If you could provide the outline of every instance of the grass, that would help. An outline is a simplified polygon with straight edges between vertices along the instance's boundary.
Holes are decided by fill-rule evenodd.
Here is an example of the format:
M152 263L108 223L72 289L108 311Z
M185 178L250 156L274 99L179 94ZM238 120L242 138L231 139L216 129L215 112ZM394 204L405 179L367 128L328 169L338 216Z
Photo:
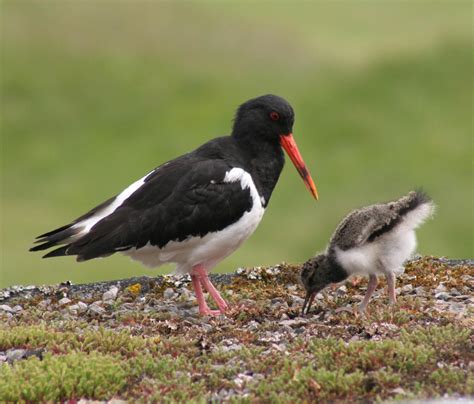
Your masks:
M116 396L130 400L138 399L176 401L188 399L208 401L210 392L226 388L235 388L235 378L244 371L263 374L265 382L257 383L253 380L248 386L249 398L259 401L286 400L310 401L315 400L384 399L394 396L393 389L402 386L406 397L441 396L445 393L467 395L474 394L473 374L454 366L438 367L439 362L462 360L470 350L470 331L449 325L415 329L410 332L403 332L400 338L376 342L362 341L345 343L334 338L316 339L308 343L297 340L289 346L288 353L263 354L263 349L254 348L223 354L220 350L203 355L195 344L191 344L182 337L160 341L153 337L146 338L132 335L127 331L115 332L100 330L86 332L86 336L76 332L62 331L47 325L41 326L22 326L0 331L0 351L12 348L47 348L51 353L46 353L41 361L35 357L17 362L12 366L5 364L0 367L0 400L5 401L61 401L78 399L82 397L101 400ZM115 340L120 347L110 345L110 340Z
M284 95L294 106L297 114L294 132L303 155L322 195L319 203L312 201L291 164L287 164L262 224L250 241L216 269L225 272L240 266L264 265L282 261L301 262L324 247L342 216L355 207L400 196L417 186L423 186L439 206L436 218L419 230L420 252L461 258L472 256L472 54L471 2L444 2L342 3L299 4L297 8L284 3L255 4L196 2L144 4L140 7L116 2L112 13L107 3L79 3L67 6L58 2L12 2L2 2L2 75L1 80L2 128L2 220L0 285L60 282L65 279L81 282L153 273L120 256L78 265L71 259L41 261L38 255L26 253L34 236L65 223L119 191L157 165L191 149L214 136L228 133L234 108L249 97L270 92Z

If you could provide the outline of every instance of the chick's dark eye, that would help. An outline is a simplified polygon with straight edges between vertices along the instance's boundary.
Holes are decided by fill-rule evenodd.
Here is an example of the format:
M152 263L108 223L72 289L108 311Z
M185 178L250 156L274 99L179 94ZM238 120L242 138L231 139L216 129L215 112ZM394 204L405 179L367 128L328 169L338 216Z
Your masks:
M276 121L280 119L280 117L278 113L274 111L273 110L270 114L270 118L274 121Z

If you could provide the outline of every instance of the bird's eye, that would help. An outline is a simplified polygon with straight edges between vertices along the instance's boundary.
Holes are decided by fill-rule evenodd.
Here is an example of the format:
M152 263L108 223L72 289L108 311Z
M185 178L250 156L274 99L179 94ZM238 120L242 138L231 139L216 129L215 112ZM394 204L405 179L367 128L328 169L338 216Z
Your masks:
M280 117L278 113L274 111L273 110L270 114L270 116L271 120L276 121L280 119Z

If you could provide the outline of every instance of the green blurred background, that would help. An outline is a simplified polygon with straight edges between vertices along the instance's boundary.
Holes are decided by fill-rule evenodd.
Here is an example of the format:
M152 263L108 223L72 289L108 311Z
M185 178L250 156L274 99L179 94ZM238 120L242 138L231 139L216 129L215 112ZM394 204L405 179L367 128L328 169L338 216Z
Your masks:
M218 266L218 271L231 271L238 267L303 261L325 246L337 223L349 210L362 205L397 197L421 185L438 203L437 217L419 230L419 253L464 258L473 256L472 75L472 5L471 1L352 2L178 2L6 1L1 2L2 225L0 286L66 281L83 282L158 273L120 256L78 264L71 258L41 260L39 254L27 253L34 236L65 224L122 189L164 161L191 150L212 137L228 134L236 105L260 94L274 93L289 99L296 111L295 137L320 191L319 203L311 198L291 163L287 164L262 223L247 244ZM167 272L172 268L163 266L158 272Z

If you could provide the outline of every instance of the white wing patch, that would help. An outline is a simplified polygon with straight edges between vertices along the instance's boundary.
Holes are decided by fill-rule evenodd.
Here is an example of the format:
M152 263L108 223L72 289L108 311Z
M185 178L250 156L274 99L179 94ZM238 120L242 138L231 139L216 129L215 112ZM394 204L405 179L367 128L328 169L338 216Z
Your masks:
M108 205L101 210L97 212L92 216L75 224L72 228L81 228L80 232L75 236L82 236L90 231L91 228L101 220L106 217L110 215L119 207L135 192L144 184L146 179L150 174L157 170L153 170L153 171L147 174L143 177L132 184L123 191Z
M223 181L226 182L234 182L241 181L242 189L244 189L244 185L242 182L242 178L244 174L248 174L243 169L235 167L228 171L226 173ZM248 183L247 186L248 188Z
M242 189L249 188L251 195L254 205L258 200L263 207L265 199L259 195L254 183L250 174L241 168L235 167L228 171L227 171L223 181L228 183L231 182L236 182L240 181Z

